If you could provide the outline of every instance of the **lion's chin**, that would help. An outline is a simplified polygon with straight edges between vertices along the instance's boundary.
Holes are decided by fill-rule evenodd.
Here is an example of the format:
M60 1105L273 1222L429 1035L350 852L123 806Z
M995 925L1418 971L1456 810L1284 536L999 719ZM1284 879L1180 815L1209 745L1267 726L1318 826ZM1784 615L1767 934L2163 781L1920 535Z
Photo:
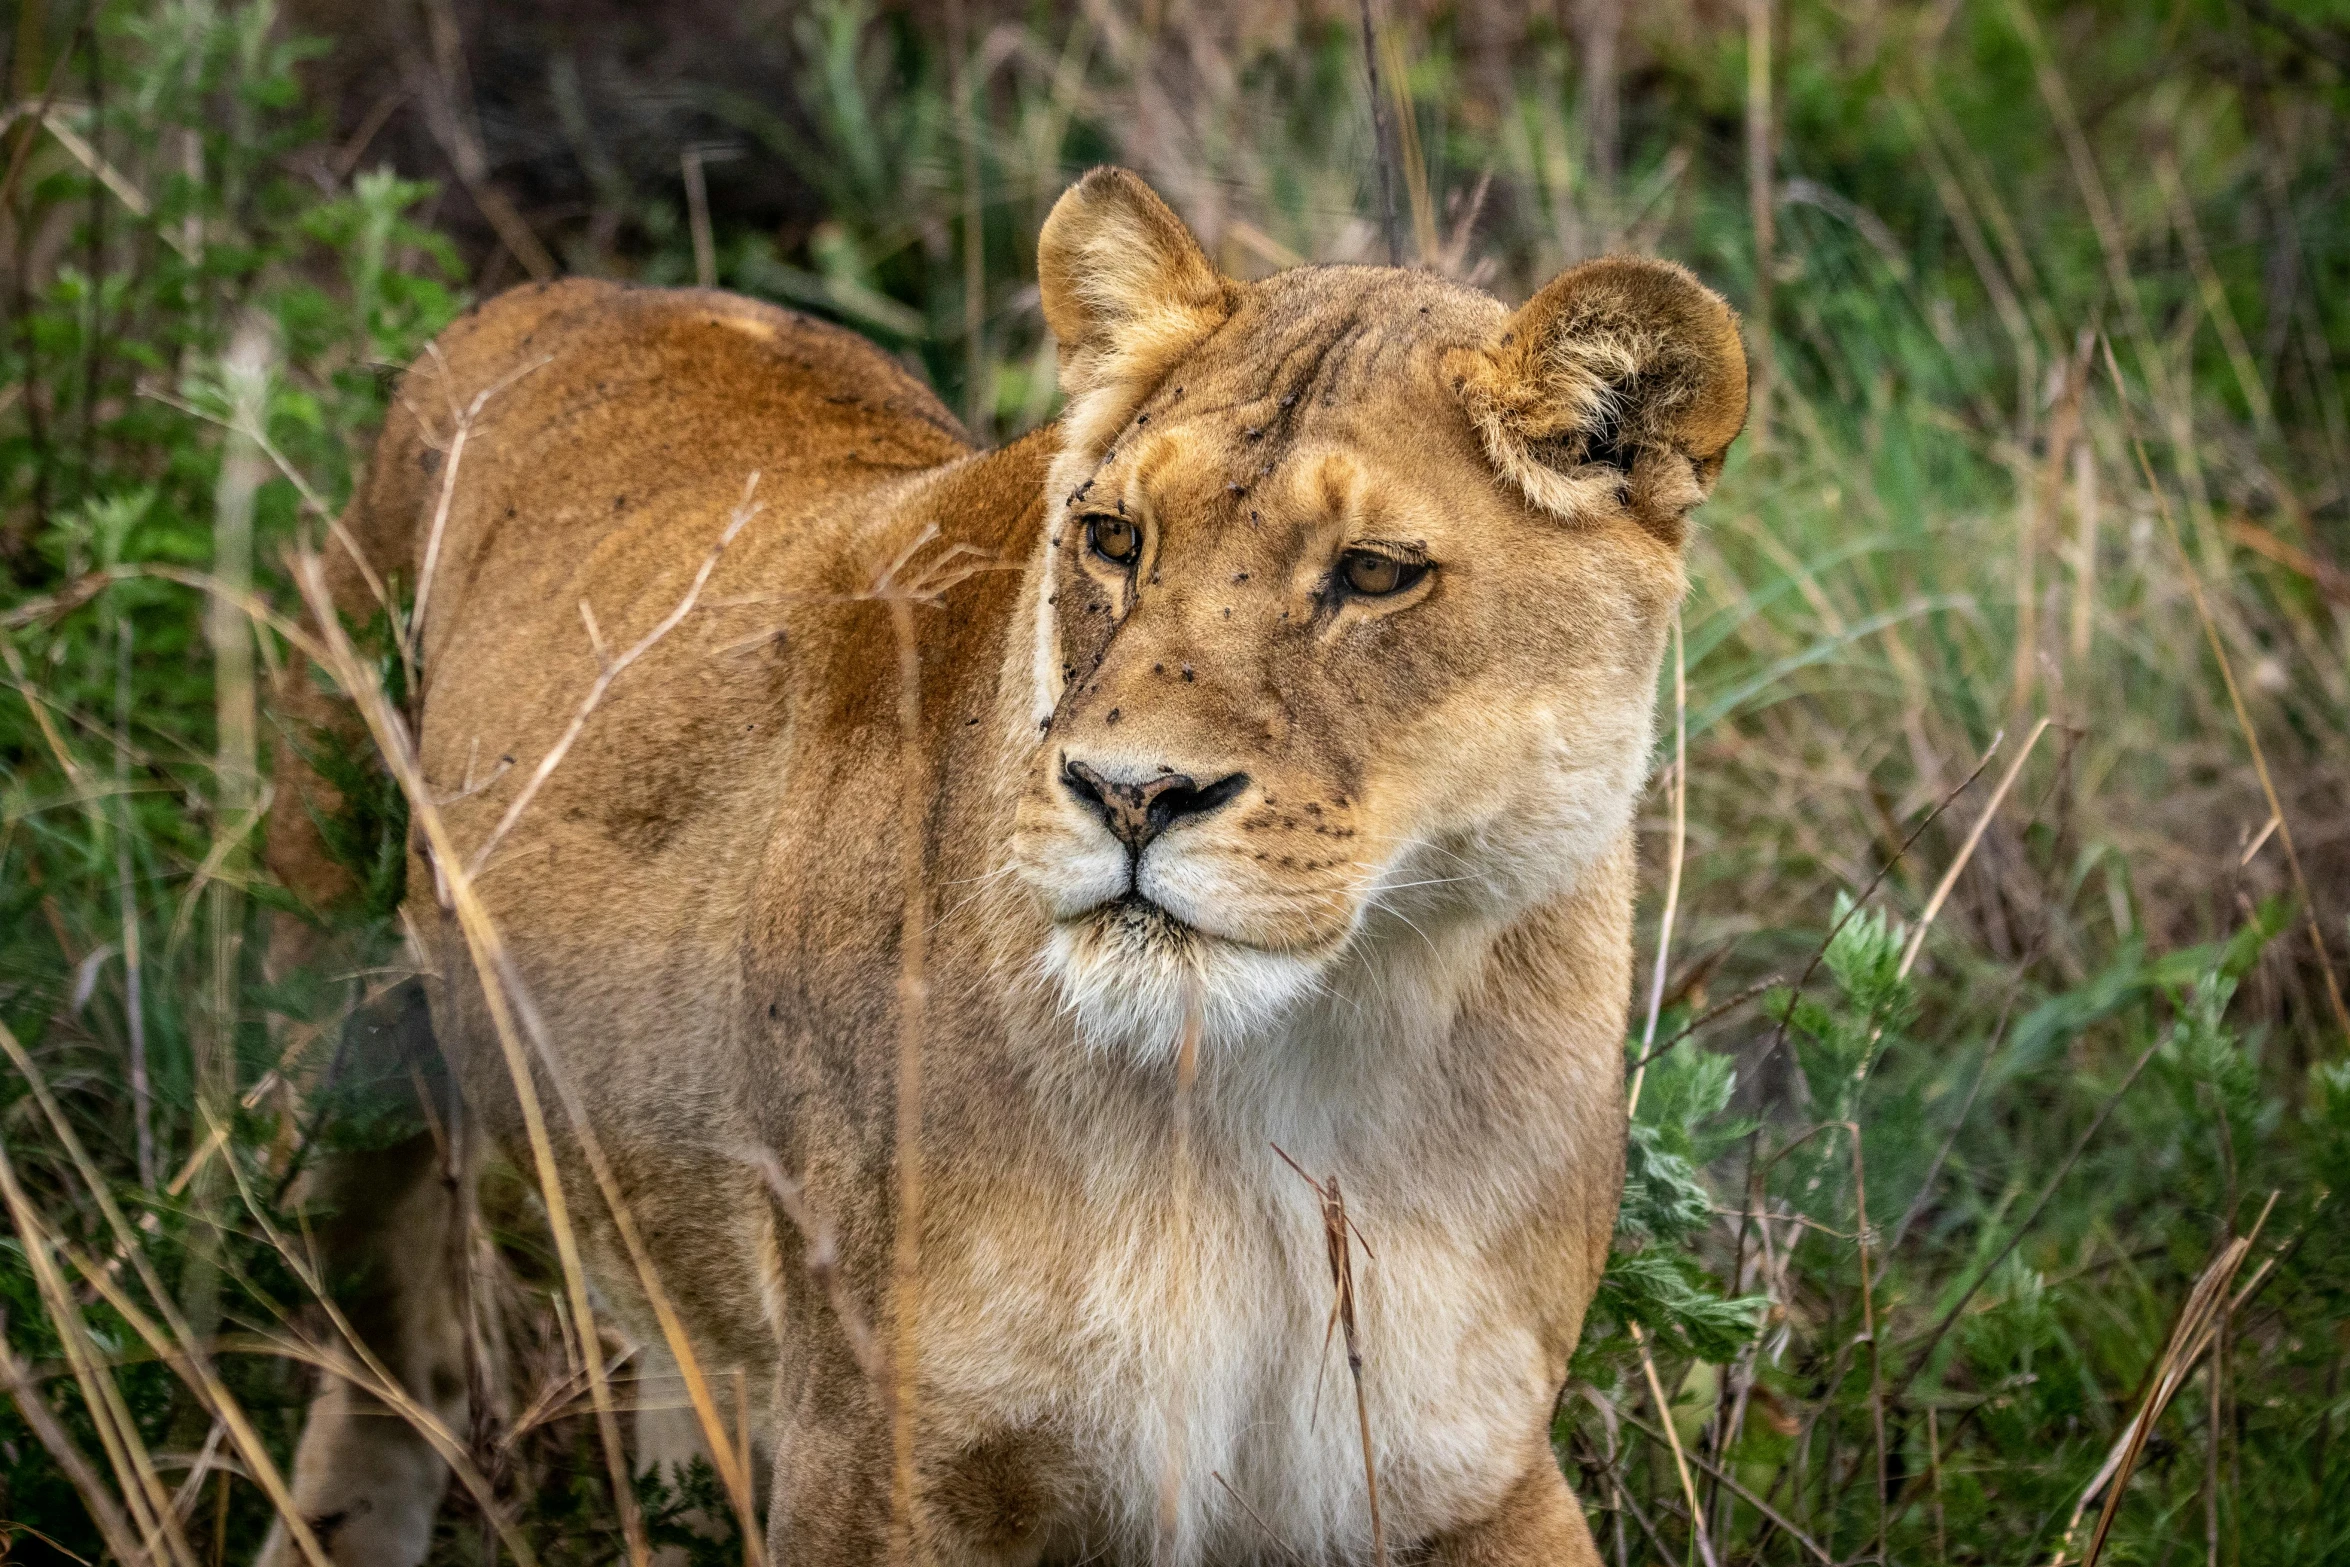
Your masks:
M1215 937L1179 921L1154 904L1129 898L1055 925L1042 959L1088 1046L1150 1060L1173 1061L1179 1052L1191 1009L1197 1006L1202 1048L1229 1048L1270 1033L1318 988L1319 963L1310 957L1266 951Z

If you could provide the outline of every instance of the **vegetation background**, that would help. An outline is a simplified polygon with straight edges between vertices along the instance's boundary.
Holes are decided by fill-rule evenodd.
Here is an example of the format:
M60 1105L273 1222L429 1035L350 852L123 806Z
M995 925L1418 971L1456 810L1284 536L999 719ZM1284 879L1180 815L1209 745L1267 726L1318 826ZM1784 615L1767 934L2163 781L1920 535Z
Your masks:
M983 439L1049 419L1056 392L1031 269L1036 227L1072 172L1107 159L1141 168L1232 273L1391 254L1520 298L1562 264L1614 249L1683 259L1743 308L1756 372L1754 418L1701 525L1644 838L1643 983L1626 1060L1638 1093L1622 1240L1554 1435L1611 1561L2307 1563L2350 1558L2350 1240L2334 1196L2350 1178L2350 569L2350 7L2338 0L1230 0L680 0L664 6L488 0L32 0L12 8L0 157L0 1120L1 1543L20 1559L219 1564L255 1549L316 1367L349 1362L287 1195L310 1148L375 1135L331 1089L340 1019L391 975L404 811L365 757L342 757L354 807L330 827L370 890L374 966L262 983L268 887L253 850L271 719L255 695L285 645L260 612L294 606L285 559L348 495L398 368L465 303L561 271L722 284L847 322L919 366ZM624 1554L581 1357L538 1214L509 1191L479 1265L506 1371L467 1430L435 1560L602 1563ZM709 1562L742 1557L705 1472L639 1485L654 1536Z

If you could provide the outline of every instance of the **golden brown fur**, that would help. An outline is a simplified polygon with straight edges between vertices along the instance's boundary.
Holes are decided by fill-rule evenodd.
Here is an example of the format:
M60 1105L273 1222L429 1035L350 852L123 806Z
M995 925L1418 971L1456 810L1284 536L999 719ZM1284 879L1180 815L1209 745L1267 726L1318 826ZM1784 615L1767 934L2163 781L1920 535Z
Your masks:
M411 375L350 527L382 572L416 577L452 404L544 357L490 406L463 459L423 629L423 761L461 844L478 845L571 716L597 667L581 603L617 650L675 605L755 470L762 511L723 558L699 612L625 673L480 880L707 1363L746 1368L763 1390L778 1561L877 1560L888 1496L886 1420L752 1160L770 1150L837 1227L849 1295L883 1322L892 1221L900 801L920 799L930 907L919 1446L925 1554L950 1563L1147 1559L1174 1441L1182 1560L1368 1559L1367 1515L1352 1421L1314 1410L1330 1291L1314 1200L1268 1145L1339 1176L1378 1257L1361 1264L1366 1381L1390 1540L1433 1561L1496 1566L1596 1559L1547 1443L1548 1417L1612 1233L1621 1157L1620 1041L1629 978L1630 814L1647 766L1655 665L1680 584L1679 535L1744 413L1744 367L1729 312L1678 268L1616 260L1568 272L1517 313L1422 273L1304 268L1250 286L1217 276L1178 221L1131 174L1097 170L1065 196L1043 233L1039 270L1071 405L1059 426L978 454L925 389L839 330L730 296L569 283L508 294L458 325ZM398 1565L432 1496L363 1477L398 1439L330 1393L302 1449L305 1502L345 1516L337 1556ZM427 948L433 1026L476 1118L511 1149L516 1102L428 864L416 862L407 909ZM931 529L998 562L918 610L921 765L901 769L894 638L874 582ZM1188 994L1204 1009L1190 1245L1169 1239L1173 1057ZM340 895L303 812L280 808L272 858L307 897ZM617 1309L653 1336L576 1160L564 1175ZM448 1285L419 1259L401 1287L422 1298ZM1131 570L1095 548L1132 527ZM1211 1470L1282 1536L1277 1552Z

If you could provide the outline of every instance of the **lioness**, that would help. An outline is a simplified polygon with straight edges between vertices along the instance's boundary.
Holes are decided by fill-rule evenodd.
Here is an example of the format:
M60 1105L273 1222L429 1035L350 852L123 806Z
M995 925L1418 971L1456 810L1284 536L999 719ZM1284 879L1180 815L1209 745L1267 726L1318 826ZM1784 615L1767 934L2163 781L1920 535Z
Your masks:
M1688 510L1706 494L1746 413L1746 369L1732 312L1676 265L1610 258L1566 271L1518 311L1421 271L1312 265L1249 284L1219 275L1180 220L1132 173L1097 169L1063 195L1040 236L1040 288L1069 404L1062 420L998 451L976 452L933 396L863 340L731 295L570 282L510 292L462 321L409 376L345 535L381 576L420 582L422 767L467 858L492 836L609 665L676 609L756 474L751 515L684 620L623 668L476 883L705 1366L753 1386L778 1562L870 1563L889 1549L890 1397L858 1363L855 1320L889 1338L901 1004L919 980L922 1022L913 1511L922 1560L982 1563L1368 1561L1372 1522L1318 1198L1281 1160L1339 1179L1355 1226L1364 1398L1387 1544L1397 1559L1494 1567L1598 1560L1547 1433L1618 1206L1636 804ZM424 1138L323 1173L344 1200L337 1254L358 1269L361 1329L418 1398L463 1433L467 1393L437 1143ZM336 1383L323 1390L298 1452L297 1497L338 1561L408 1567L423 1555L445 1471L410 1425ZM439 868L412 850L405 915L468 1123L530 1169L516 1089ZM662 1339L546 1074L538 1074L571 1208L607 1305L649 1347ZM348 891L318 835L332 795L289 745L271 847L278 874L321 908ZM839 1303L808 1270L809 1232L777 1205L769 1159L837 1234ZM904 863L919 864L929 912L920 974L903 974ZM351 722L294 669L286 730ZM350 547L333 554L337 602L355 620L375 605ZM911 614L920 728L906 740L896 620ZM693 1440L653 1421L638 1462L681 1459ZM453 452L456 413L501 383ZM1198 1076L1178 1093L1188 1027Z

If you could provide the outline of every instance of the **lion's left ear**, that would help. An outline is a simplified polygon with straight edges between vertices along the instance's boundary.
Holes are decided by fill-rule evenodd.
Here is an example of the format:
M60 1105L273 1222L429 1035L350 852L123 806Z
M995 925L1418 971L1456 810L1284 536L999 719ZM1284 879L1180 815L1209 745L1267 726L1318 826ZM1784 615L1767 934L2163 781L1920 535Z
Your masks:
M1710 493L1727 448L1745 423L1748 373L1735 315L1721 298L1679 265L1646 259L1608 258L1582 264L1557 276L1508 320L1499 336L1482 348L1455 350L1446 365L1491 459L1533 504L1570 521L1590 516L1595 507L1619 496L1641 522L1678 539L1686 512Z

